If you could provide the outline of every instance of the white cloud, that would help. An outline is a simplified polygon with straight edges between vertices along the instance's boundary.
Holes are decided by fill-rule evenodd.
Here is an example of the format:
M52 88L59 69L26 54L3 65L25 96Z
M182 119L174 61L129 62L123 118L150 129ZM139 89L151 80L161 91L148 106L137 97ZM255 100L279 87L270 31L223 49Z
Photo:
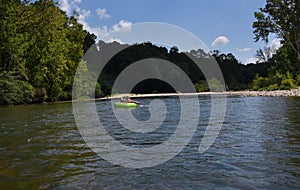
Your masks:
M107 13L106 9L97 8L96 11L96 12L100 19L103 18L110 18L111 16Z
M247 59L245 64L247 64L254 63L254 64L258 62L260 60L258 58L252 57L253 58L249 58Z
M117 42L121 44L126 44L119 39L117 38L110 38L106 41L109 43L113 42Z
M94 33L98 38L102 38L100 37L108 35L109 31L107 27L108 26L98 27L100 26L94 27L92 27L87 23L86 19L91 15L91 11L90 10L86 10L84 9L80 11L78 22L82 24L84 29L91 33Z
M112 30L112 32L126 32L131 30L132 24L131 22L124 20L120 20L118 24L113 25Z
M238 48L238 50L237 48L238 52L246 52L251 51L251 48Z
M80 12L79 19L84 20L90 16L91 15L91 11L90 10L86 10L84 9Z
M280 42L280 39L275 39L273 40L272 40L271 44L263 49L264 56L267 57L272 57L276 52L282 45ZM258 58L254 57L247 59L245 64L254 63L260 62L263 61Z
M69 0L60 0L59 3L59 7L68 14L70 13L71 7L70 9L70 5L68 1Z
M270 52L272 55L276 53L276 51L283 45L280 43L280 39L275 38L277 39L272 40L270 47L269 45L270 49Z
M98 26L94 27L90 26L86 20L91 14L91 12L92 11L83 9L83 10L80 11L79 16L79 23L81 23L82 24L84 29L91 33L94 33L97 37L99 39L103 39L101 40L107 39L109 39L104 41L111 42L116 41L120 43L123 43L120 39L110 38L109 35L110 32L127 32L131 30L132 23L128 21L122 20L120 21L111 28L110 29L106 26L101 26L103 27Z
M79 9L81 8L77 5L83 0L59 0L59 7L66 12L69 16L73 14L73 10L79 13L78 22L82 24L84 29L91 33L94 33L97 37L99 39L109 39L105 41L111 42L116 41L120 43L123 43L120 39L110 38L109 35L110 32L127 32L131 30L132 24L131 22L125 20L121 20L116 24L109 28L106 26L97 26L93 27L88 24L87 19L92 14L91 10ZM107 18L112 17L107 13L106 9L98 8L96 10L96 14L101 18Z
M68 14L66 15L70 15L74 12L72 11L76 11L79 12L80 10L79 6L76 4L81 3L81 0L59 0L59 7L64 11Z
M212 47L223 46L229 43L229 39L225 36L220 36L218 37L213 41L211 45Z

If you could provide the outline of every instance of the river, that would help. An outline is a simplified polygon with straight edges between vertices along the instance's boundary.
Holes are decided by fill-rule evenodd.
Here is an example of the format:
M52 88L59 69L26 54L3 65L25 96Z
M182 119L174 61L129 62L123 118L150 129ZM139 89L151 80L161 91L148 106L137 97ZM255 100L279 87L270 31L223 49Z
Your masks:
M210 96L199 96L201 108L197 130L188 145L176 156L167 162L148 168L127 168L113 164L100 157L89 148L81 136L74 120L71 103L58 103L38 105L28 105L0 107L0 189L300 189L300 98L286 97L228 97L226 114L223 126L214 144L203 154L198 153L199 145L209 118L210 108ZM95 104L100 118L106 125L112 136L128 146L142 145L149 146L155 146L153 138L144 133L142 137L147 143L131 140L127 133L113 128L118 125L115 120L111 120L110 101L100 101ZM166 115L165 126L160 130L156 130L155 142L163 141L169 138L166 134L172 135L178 123L178 98L162 98L167 106L168 113L173 113ZM152 99L144 99L137 99L143 106L129 110L139 120L149 120L148 106Z

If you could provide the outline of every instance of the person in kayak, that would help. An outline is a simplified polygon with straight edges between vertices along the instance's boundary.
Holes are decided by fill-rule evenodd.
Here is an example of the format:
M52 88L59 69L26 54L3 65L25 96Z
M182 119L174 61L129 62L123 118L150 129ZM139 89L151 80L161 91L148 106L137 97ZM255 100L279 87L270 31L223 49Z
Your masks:
M139 104L139 102L131 100L129 97L130 96L125 96L121 98L121 102L130 103L134 103Z
M129 103L133 103L135 102L128 97L129 96L125 96L121 98L121 102Z

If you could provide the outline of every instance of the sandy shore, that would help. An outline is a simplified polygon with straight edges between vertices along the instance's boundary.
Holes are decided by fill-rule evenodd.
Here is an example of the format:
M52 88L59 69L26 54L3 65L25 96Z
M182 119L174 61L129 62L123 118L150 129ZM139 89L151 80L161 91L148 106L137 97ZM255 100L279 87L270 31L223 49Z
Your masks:
M144 98L159 97L163 97L182 96L189 97L205 95L221 95L240 96L244 97L253 96L262 96L277 97L281 96L282 97L300 97L300 87L296 88L298 89L286 90L266 91L235 91L215 92L211 92L191 93L165 93L145 94L118 94L103 98L98 99L103 100L120 98L126 95L132 98Z

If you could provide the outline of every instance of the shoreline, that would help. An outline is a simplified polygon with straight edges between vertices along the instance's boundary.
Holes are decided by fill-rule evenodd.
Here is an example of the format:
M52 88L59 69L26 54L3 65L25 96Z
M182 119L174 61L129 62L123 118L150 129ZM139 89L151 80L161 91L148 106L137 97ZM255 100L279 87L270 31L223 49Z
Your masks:
M242 91L234 91L214 92L208 92L188 93L165 93L145 94L116 94L111 96L100 98L94 99L97 100L104 100L117 99L122 97L123 96L128 96L131 98L144 98L161 97L165 97L180 96L189 97L205 95L224 95L231 96L252 97L260 96L271 97L300 97L300 87L296 88L298 89L286 90L265 91L252 91L248 90Z
M44 104L68 103L83 101L103 101L115 99L119 99L124 96L128 96L131 98L148 98L169 97L179 97L177 96L185 97L206 96L214 95L227 96L248 97L259 97L257 96L266 97L300 97L300 85L297 89L287 90L264 91L252 91L248 90L240 91L235 91L213 92L209 92L187 93L165 93L143 94L117 94L105 97L92 99L84 99L70 100L51 102L36 103L26 104L18 104L21 105ZM1 107L12 106L17 106L15 105L0 105Z

